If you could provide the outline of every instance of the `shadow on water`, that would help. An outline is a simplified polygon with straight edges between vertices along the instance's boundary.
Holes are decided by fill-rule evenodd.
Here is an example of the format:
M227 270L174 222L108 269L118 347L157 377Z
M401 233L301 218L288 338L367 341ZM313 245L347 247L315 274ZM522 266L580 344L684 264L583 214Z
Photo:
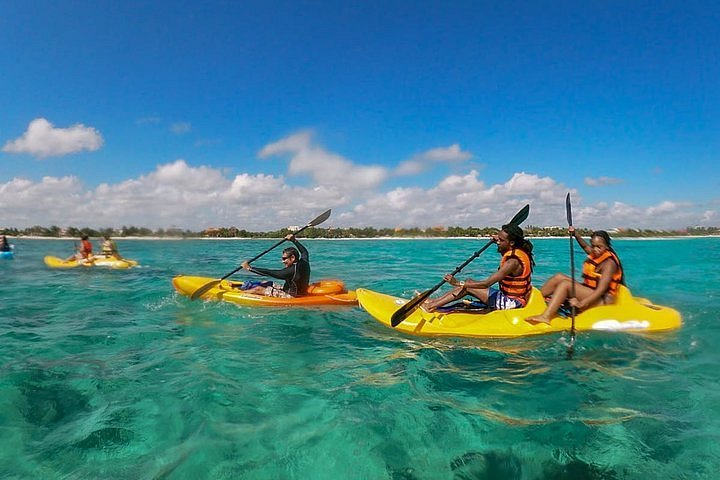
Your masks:
M34 426L51 428L59 423L66 422L76 415L88 411L91 397L69 386L68 381L69 373L50 370L33 369L26 372L17 386L23 397L19 409L25 419Z

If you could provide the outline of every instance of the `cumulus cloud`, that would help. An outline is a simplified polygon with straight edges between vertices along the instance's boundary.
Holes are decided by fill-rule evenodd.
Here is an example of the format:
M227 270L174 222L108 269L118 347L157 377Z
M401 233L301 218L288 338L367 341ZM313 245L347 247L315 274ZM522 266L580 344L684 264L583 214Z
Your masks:
M303 133L287 137L264 148L259 156L290 155L290 175L307 174L314 180L307 186L293 185L285 176L244 172L236 174L209 166L194 166L182 159L159 165L148 173L116 183L87 187L77 176L45 177L38 181L16 178L0 185L0 205L4 225L22 228L34 225L109 227L132 225L153 228L179 227L199 230L212 226L234 226L254 231L275 229L312 219L327 208L333 208L333 216L324 226L426 227L437 226L500 226L526 204L531 204L530 216L524 225L566 226L565 195L571 192L574 224L589 228L679 228L717 223L717 205L699 205L669 200L643 207L617 202L587 204L578 190L572 189L552 178L522 171L510 174L504 182L488 183L477 170L445 176L429 187L393 188L383 191L381 182L387 175L387 169L374 174L366 172L369 167L358 165L313 143L311 136ZM356 183L377 188L357 188Z
M487 185L480 179L478 170L473 170L465 175L450 175L440 180L437 185L428 189L416 188L398 188L386 193L375 194L344 215L343 219L350 223L378 226L398 226L403 227L443 225L448 226L481 226L500 225L506 222L527 203L531 203L530 225L549 225L560 224L565 215L564 202L568 188L550 178L522 172L515 174L504 183Z
M592 228L601 228L605 229L618 228L663 229L680 229L690 226L702 225L707 226L716 226L717 211L704 209L699 205L688 202L675 202L665 200L655 205L640 207L617 201L610 203L601 202L593 205L573 205L573 211L574 223Z
M330 152L324 148L313 143L312 133L306 131L291 135L276 142L266 145L259 153L259 158L265 158L277 156L289 156L290 160L288 172L291 175L309 175L315 183L319 186L341 190L360 191L377 187L389 176L386 168L379 166L372 166L358 165L338 154Z
M66 128L58 128L44 118L38 118L30 122L27 130L20 138L9 141L3 146L2 151L9 153L24 153L32 155L38 158L45 158L55 156L61 156L86 150L91 151L98 150L103 144L103 139L101 135L96 129L79 124Z
M39 182L17 178L0 185L0 209L4 212L3 223L21 228L34 225L83 226L94 227L132 225L154 228L165 228L174 225L192 229L203 229L209 226L234 226L251 230L272 230L313 218L324 209L345 206L350 199L343 192L318 186L304 188L287 185L283 176L240 174L230 178L221 170L206 166L192 167L185 160L180 159L160 166L148 174L114 184L101 184L94 188L88 188L76 177L45 177Z
M441 163L462 162L474 157L471 153L462 150L458 144L454 144L448 147L443 147L432 149L414 156L410 159L403 162L397 167L394 173L397 175L411 175L420 173L426 170L434 163Z
M613 178L614 177L600 176L602 177L595 178L589 177L585 177L584 182L587 185L593 187L610 185L623 183L623 179Z

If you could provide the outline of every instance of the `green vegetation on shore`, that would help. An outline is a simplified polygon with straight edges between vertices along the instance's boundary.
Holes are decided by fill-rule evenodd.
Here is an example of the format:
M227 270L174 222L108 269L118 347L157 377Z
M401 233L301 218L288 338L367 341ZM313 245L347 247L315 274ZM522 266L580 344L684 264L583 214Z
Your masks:
M255 232L233 227L213 228L202 231L183 230L178 228L152 230L147 228L130 226L124 226L118 229L106 228L97 230L88 227L80 228L73 227L63 228L56 226L46 227L34 226L25 229L9 228L0 228L0 234L18 237L26 236L56 238L65 237L79 237L84 234L94 238L106 235L119 238L126 237L196 238L278 238L288 234L290 230L286 228L274 231ZM497 232L498 228L490 227L437 227L425 229L417 228L377 228L371 227L351 228L309 228L303 232L303 237L310 238L372 238L387 237L406 238L411 237L436 238L459 237L487 237ZM610 231L612 236L636 238L720 235L720 227L689 227L681 230L617 229ZM529 226L523 229L528 237L565 237L568 230L564 227L545 227ZM578 229L583 236L589 236L592 229Z

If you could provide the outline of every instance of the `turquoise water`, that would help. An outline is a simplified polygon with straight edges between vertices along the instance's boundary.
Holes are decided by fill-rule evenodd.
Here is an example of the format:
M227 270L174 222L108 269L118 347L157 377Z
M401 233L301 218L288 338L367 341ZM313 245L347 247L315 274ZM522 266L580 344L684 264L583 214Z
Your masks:
M686 323L678 332L650 336L603 333L579 334L574 359L565 360L564 334L512 340L434 339L406 336L379 324L358 308L288 310L254 309L221 303L192 302L174 293L170 281L175 274L222 276L275 241L118 241L122 254L143 264L133 270L49 270L42 263L43 255L69 256L71 241L16 240L16 258L0 262L0 478L13 478L414 479L695 479L716 478L720 467L720 388L717 378L719 358L720 239L615 241L634 293L680 310ZM350 288L365 287L402 296L432 286L484 244L485 240L407 240L331 241L307 241L313 259L313 278L343 278ZM568 271L568 240L535 240L538 284L557 270ZM496 268L499 257L491 248L465 270L477 278ZM256 262L260 266L280 267L279 250Z

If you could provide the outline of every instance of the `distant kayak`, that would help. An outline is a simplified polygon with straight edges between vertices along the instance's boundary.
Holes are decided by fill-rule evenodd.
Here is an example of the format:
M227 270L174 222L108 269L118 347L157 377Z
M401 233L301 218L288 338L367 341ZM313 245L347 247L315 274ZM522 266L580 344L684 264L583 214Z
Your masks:
M516 337L550 333L571 330L571 318L555 317L550 324L526 322L527 317L541 314L546 306L540 291L533 288L529 302L524 308L505 310L493 310L486 313L465 311L435 312L430 313L418 308L393 330L415 335L438 336L494 337ZM619 286L616 304L594 307L576 315L575 320L576 331L593 331L663 332L680 328L682 321L679 312L671 308L652 304L649 300L633 296L627 287ZM364 289L357 289L358 304L375 319L391 328L390 320L393 313L409 300Z
M5 259L13 259L14 257L14 252L12 251L2 251L4 252L0 252L0 258Z
M138 265L137 261L126 259L119 259L113 256L108 257L100 255L92 257L92 260L87 260L79 261L75 260L67 261L58 257L52 256L48 256L44 257L44 262L49 268L64 269L82 267L90 268L91 267L99 267L117 269L125 269L134 267Z
M354 291L347 291L343 282L339 280L324 280L311 284L309 288L309 295L300 297L281 298L252 294L240 289L244 283L224 280L220 284L206 292L201 298L208 300L224 301L249 306L280 306L284 307L293 306L348 305L357 305L357 298ZM201 287L218 279L206 277L190 276L176 276L173 280L173 284L176 290L183 295L190 296Z

